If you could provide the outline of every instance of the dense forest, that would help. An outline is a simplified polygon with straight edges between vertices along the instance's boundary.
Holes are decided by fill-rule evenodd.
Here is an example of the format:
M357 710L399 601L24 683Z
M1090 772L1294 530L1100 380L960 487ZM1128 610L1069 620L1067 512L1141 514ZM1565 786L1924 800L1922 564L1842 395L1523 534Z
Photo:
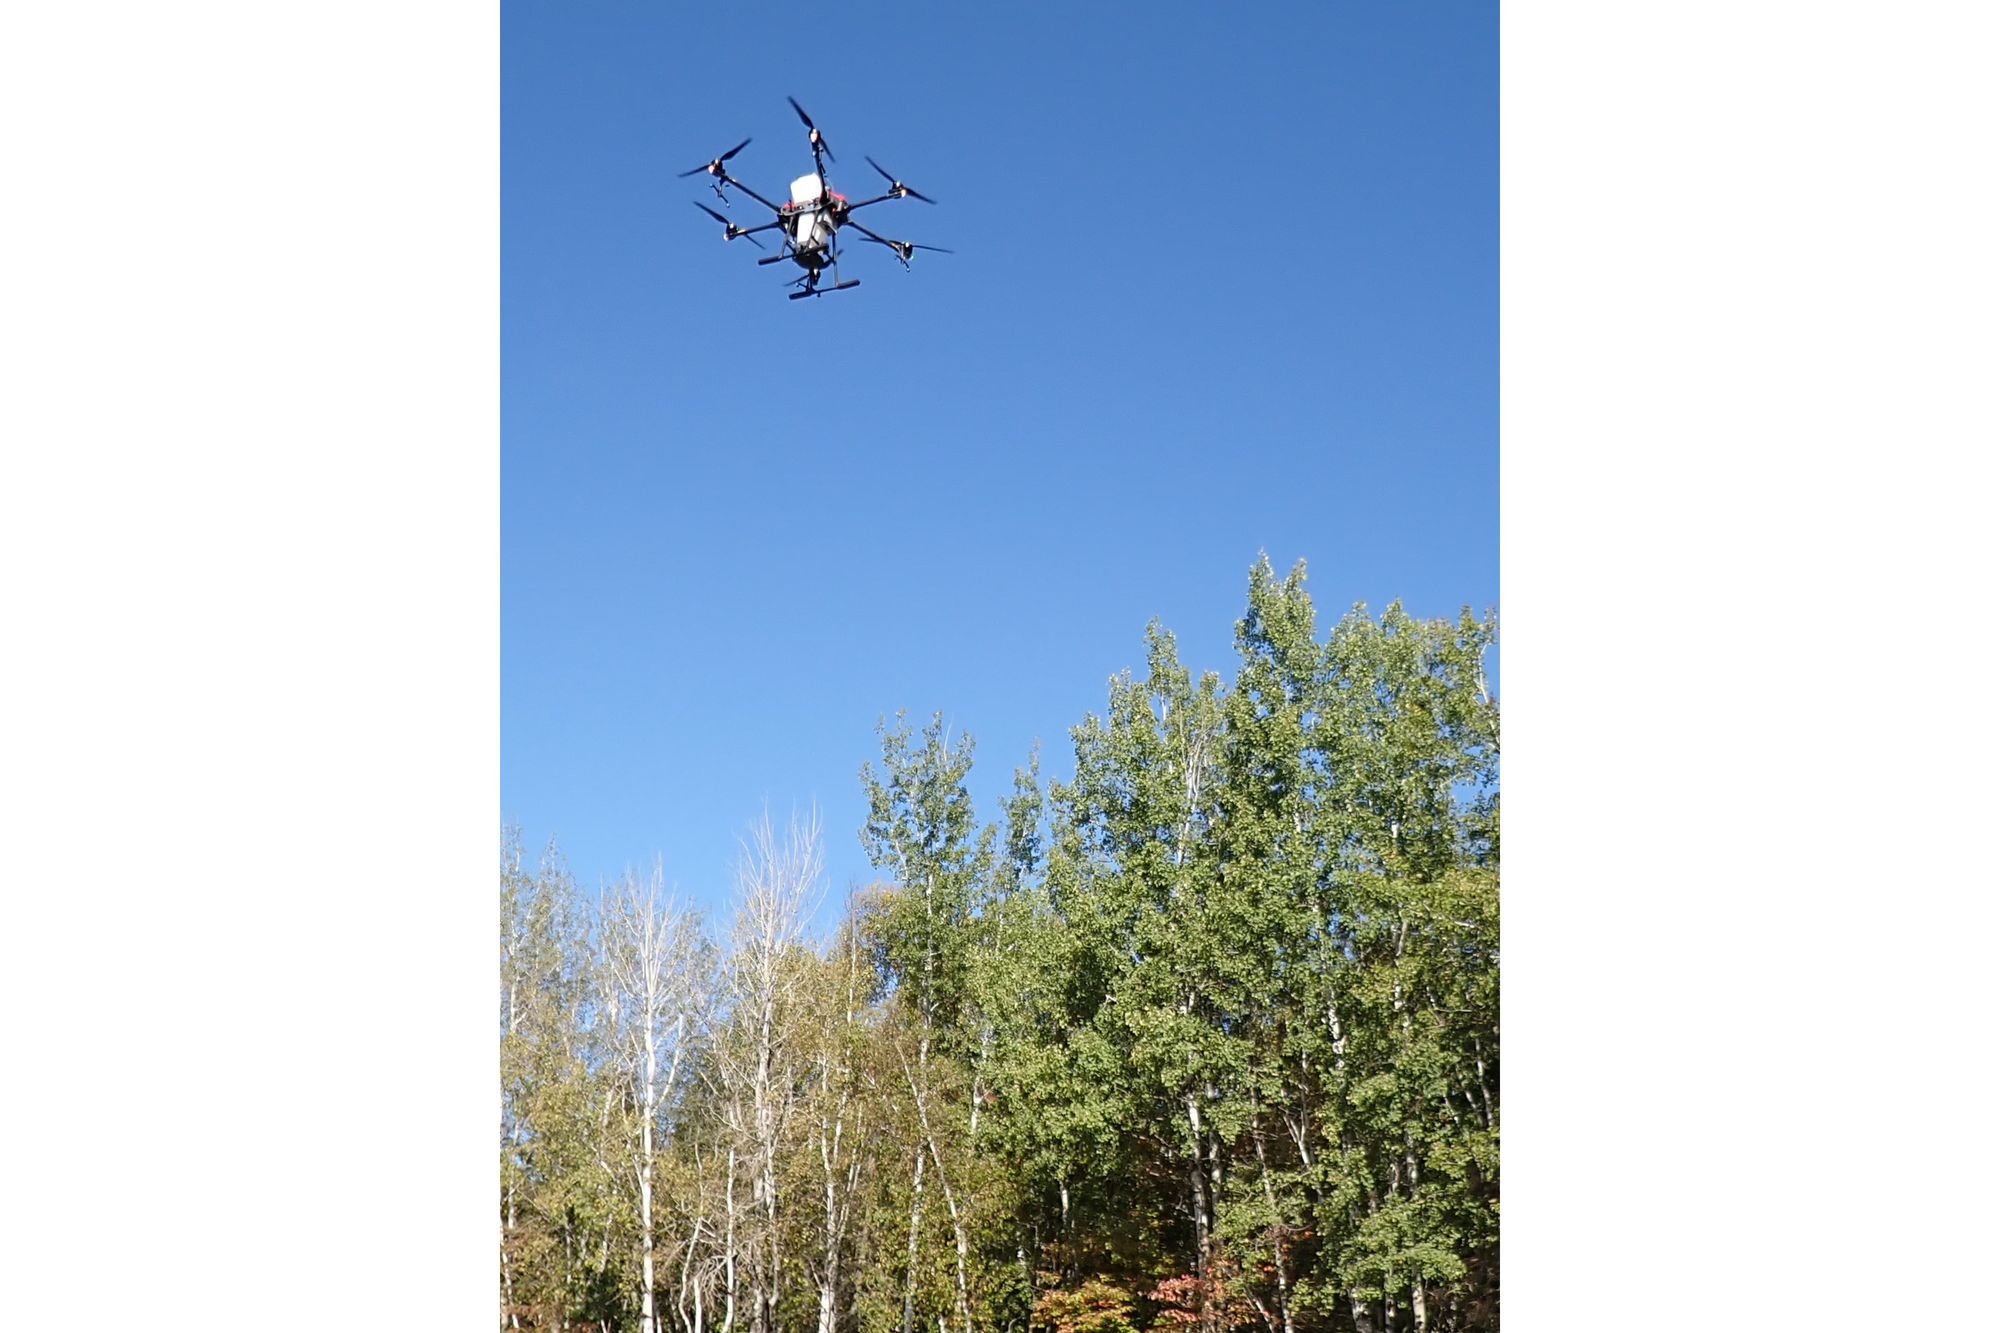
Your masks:
M1281 579L1263 562L1252 573L1233 683L1183 668L1170 633L1149 631L1147 675L1112 679L1106 710L1073 727L1074 778L1044 782L1031 755L994 821L981 823L968 792L974 742L941 724L884 723L879 758L861 768L870 814L860 834L879 879L854 893L823 937L809 930L822 880L822 831L811 821L759 826L745 843L729 919L710 922L670 900L657 872L581 894L553 847L534 864L510 830L501 865L500 1326L696 1333L1314 1333L1497 1329L1499 1316L1499 713L1483 673L1496 622L1352 611L1321 638L1300 567Z

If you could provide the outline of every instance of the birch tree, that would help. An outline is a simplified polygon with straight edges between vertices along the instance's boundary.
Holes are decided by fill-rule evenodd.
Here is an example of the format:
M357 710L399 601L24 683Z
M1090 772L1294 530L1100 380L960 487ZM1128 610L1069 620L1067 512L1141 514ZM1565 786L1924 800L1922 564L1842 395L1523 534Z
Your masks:
M844 1247L867 1151L867 1135L873 1126L859 1068L875 978L852 905L824 960L814 970L808 1025L812 1037L809 1154L816 1168L820 1195L818 1251L813 1263L818 1291L818 1333L837 1333Z
M743 846L735 878L736 899L726 971L727 1011L713 1051L716 1077L732 1137L730 1167L732 1200L729 1265L733 1273L739 1251L748 1262L750 1333L781 1333L786 1265L782 1160L800 1099L800 998L809 960L803 942L806 919L820 891L824 857L817 815L791 822L781 839L767 817L757 823ZM735 1225L734 1188L739 1163L749 1188L740 1237Z
M628 1149L629 1178L636 1189L639 1251L641 1333L659 1332L657 1248L659 1237L655 1195L656 1177L665 1138L671 1131L667 1118L680 1091L708 991L708 959L698 916L682 910L668 894L658 865L647 881L630 873L601 899L602 947L600 982L618 1076L632 1107L635 1133Z
M592 942L587 911L553 843L532 871L525 866L517 832L510 830L502 855L500 984L501 1146L501 1326L508 1329L551 1327L590 1307L612 1263L606 1243L622 1222L615 1184L601 1169L605 1126L599 1115L599 1023L590 975Z

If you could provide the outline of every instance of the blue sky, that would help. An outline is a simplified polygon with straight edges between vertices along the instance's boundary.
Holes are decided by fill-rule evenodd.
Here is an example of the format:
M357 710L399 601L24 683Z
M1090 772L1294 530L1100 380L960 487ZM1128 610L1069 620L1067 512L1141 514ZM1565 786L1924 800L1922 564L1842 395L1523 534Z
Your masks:
M1103 703L1108 676L1143 664L1143 627L1156 616L1177 633L1189 665L1231 670L1230 633L1260 549L1282 568L1303 557L1323 623L1357 600L1441 616L1498 599L1498 25L1495 5L748 7L507 4L503 10L502 808L535 844L555 834L585 885L660 856L669 880L699 903L723 902L738 837L757 813L817 804L827 826L831 896L870 874L855 834L864 814L857 777L881 713L940 711L979 740L975 788L987 810L1038 737L1047 773L1069 770L1067 728ZM734 173L771 198L812 163L787 93L811 111L839 158L828 174L851 199L873 192L868 153L941 205L891 201L859 215L874 230L955 249L902 271L887 250L857 245L842 270L862 286L814 301L784 300L785 274L689 205L719 202L684 171L751 134Z

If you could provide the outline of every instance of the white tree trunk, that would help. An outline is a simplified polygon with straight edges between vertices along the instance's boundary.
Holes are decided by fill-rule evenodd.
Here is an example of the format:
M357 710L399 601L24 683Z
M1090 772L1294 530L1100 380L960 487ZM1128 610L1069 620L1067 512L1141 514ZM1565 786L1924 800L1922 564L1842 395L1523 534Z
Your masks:
M842 1244L861 1165L861 1108L852 1107L856 1119L851 1136L848 1132L853 1087L850 1057L857 1019L857 996L861 959L858 931L851 917L844 937L846 971L843 1001L837 1023L822 1029L819 1088L818 1146L824 1185L823 1246L821 1260L818 1333L837 1333Z
M696 921L664 896L663 875L657 867L646 885L630 875L604 907L606 967L603 985L606 1012L613 1027L621 1067L637 1095L638 1139L632 1165L637 1184L641 1258L641 1326L643 1333L661 1333L657 1299L657 1227L653 1200L659 1121L676 1088L688 1047L687 1036L702 999L696 964L701 949Z
M916 1152L912 1188L905 1289L902 1314L901 1333L913 1333L914 1291L917 1273L917 1261L925 1156L923 1149L919 1147Z
M1294 1321L1289 1297L1289 1283L1283 1244L1285 1225L1271 1182L1262 1139L1253 1135L1260 1171L1262 1186L1273 1220L1272 1246L1274 1271L1283 1333L1295 1333Z
M725 1112L739 1142L749 1152L752 1226L742 1248L749 1260L751 1333L780 1333L785 1260L779 1161L791 1132L798 1098L794 1048L799 1006L794 992L800 980L802 935L808 894L817 887L823 863L816 818L802 825L794 821L781 844L767 820L755 827L738 866L729 1026L721 1037L718 1062L725 1089Z
M858 1153L850 1147L844 1176L840 1168L847 1100L844 1089L833 1123L830 1143L824 1134L821 1139L821 1158L824 1176L824 1229L820 1286L818 1333L836 1333L841 1248L853 1195L859 1177L860 1161Z
M1199 1281L1201 1302L1200 1318L1202 1333L1215 1333L1216 1321L1210 1287L1211 1261L1211 1217L1207 1186L1201 1162L1201 1148L1204 1137L1198 1101L1193 1091L1184 1093L1184 1103L1190 1125L1192 1148L1189 1169L1191 1204L1196 1233L1196 1275Z
M507 1240L508 1223L503 1219L501 1231L502 1285L503 1296L500 1326L519 1329L519 1318L514 1309L514 1293L511 1262ZM509 1190L509 1211L512 1212L511 1194Z
M966 1219L958 1204L957 1196L951 1185L928 1114L928 1096L927 1071L921 1081L904 1058L903 1065L919 1120L920 1131L936 1168L939 1187L945 1198L953 1229L956 1261L955 1272L955 1311L963 1333L971 1333L968 1274L969 1238ZM920 1041L918 1070L925 1071L927 1062L928 1037ZM973 1115L973 1124L976 1130L977 1111Z
M721 1333L730 1333L734 1326L737 1288L736 1258L737 1254L736 1209L734 1191L736 1152L732 1146L728 1152L728 1168L725 1191L726 1209L726 1229L724 1259L726 1287L725 1310Z

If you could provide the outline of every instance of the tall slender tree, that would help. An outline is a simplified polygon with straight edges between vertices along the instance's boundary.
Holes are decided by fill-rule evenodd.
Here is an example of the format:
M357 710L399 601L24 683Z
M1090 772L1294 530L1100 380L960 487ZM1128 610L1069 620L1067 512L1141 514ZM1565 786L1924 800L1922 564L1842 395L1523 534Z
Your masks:
M669 1119L691 1061L697 1032L709 1001L708 951L698 915L681 909L665 891L663 873L657 865L649 881L630 873L604 896L600 910L602 945L599 979L612 1052L612 1071L626 1102L634 1132L628 1148L629 1178L636 1189L639 1236L640 1326L643 1333L658 1333L661 1324L657 1304L661 1275L657 1267L656 1177L665 1144L672 1131Z
M933 717L914 746L907 721L899 714L895 727L881 726L883 773L865 764L861 774L870 812L861 834L873 865L892 874L898 891L885 900L875 930L899 1000L914 1018L915 1049L900 1056L920 1139L913 1157L910 1227L912 1257L905 1285L904 1333L911 1333L916 1285L914 1249L921 1224L924 1163L928 1160L950 1221L954 1245L953 1302L960 1333L972 1333L971 1238L976 1205L967 1146L977 1134L984 1048L965 1020L967 970L980 892L992 861L994 832L977 824L965 781L972 764L974 740L964 732L953 745L940 715ZM962 1067L940 1071L934 1058L942 1050ZM970 1085L960 1093L949 1074L964 1072Z
M781 838L767 818L756 824L739 860L727 977L727 1008L715 1047L715 1065L731 1130L732 1178L738 1161L749 1186L748 1210L742 1216L741 1252L748 1261L751 1333L783 1333L787 1259L783 1168L801 1097L801 1001L807 976L803 946L805 923L821 884L823 852L817 816L791 823ZM732 1250L739 1243L732 1225Z

